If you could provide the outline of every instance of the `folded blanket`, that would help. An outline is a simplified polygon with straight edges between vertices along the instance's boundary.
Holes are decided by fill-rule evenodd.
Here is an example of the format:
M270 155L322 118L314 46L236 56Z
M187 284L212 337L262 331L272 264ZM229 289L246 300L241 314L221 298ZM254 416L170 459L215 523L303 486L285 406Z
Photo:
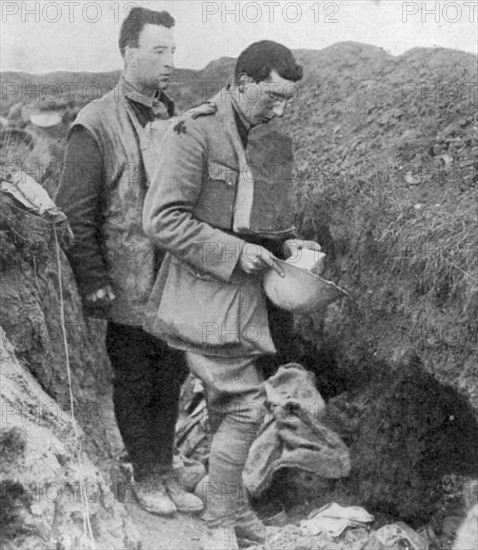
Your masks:
M316 389L314 374L297 364L289 364L279 368L276 374L265 382L268 405L270 415L250 450L243 474L243 479L251 496L258 496L270 485L275 472L282 468L294 468L313 473L325 478L340 478L348 475L350 471L350 460L348 448L336 434L320 422L325 409L324 400Z

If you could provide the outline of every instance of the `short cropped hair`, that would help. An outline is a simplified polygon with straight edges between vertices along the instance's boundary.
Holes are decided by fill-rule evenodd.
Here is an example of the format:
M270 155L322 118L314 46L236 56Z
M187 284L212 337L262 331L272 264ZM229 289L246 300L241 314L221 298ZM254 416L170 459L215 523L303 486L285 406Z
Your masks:
M127 46L135 48L139 46L139 38L144 27L148 24L158 25L170 28L175 25L175 20L168 12L164 11L160 12L141 7L133 7L129 12L122 24L119 39L119 47L122 57Z
M245 74L251 78L257 83L265 80L269 77L272 70L276 70L282 78L295 82L301 80L303 76L303 70L302 66L298 65L291 51L286 47L273 41L263 40L252 44L241 53L237 61L235 69L235 81L237 82L241 74Z

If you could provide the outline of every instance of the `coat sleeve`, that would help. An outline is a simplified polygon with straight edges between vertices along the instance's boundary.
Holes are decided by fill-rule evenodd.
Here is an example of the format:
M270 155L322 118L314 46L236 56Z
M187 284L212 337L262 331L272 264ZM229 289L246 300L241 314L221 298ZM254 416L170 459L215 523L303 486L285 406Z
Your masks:
M99 231L101 211L102 175L103 162L100 150L94 138L84 126L74 126L68 140L65 153L64 164L59 186L55 198L55 203L66 213L71 228L74 234L74 244L67 252L78 286L80 293L84 296L105 286L109 283L105 262L101 248Z
M245 241L222 231L196 219L193 214L194 208L200 194L204 177L207 177L207 145L204 137L193 120L181 121L168 131L165 137L155 174L145 199L143 215L144 231L153 239L156 244L199 270L210 274L224 281L228 282L238 262Z

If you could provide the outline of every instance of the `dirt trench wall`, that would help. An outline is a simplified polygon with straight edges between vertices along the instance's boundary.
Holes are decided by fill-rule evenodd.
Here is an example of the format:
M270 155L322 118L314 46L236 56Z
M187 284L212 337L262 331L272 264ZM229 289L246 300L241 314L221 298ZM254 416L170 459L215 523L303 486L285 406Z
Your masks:
M440 49L415 49L395 58L375 47L349 43L335 45L319 52L301 52L300 57L310 89L304 86L300 102L289 110L297 164L295 185L298 208L297 224L305 238L319 241L327 255L326 277L348 290L353 298L330 307L325 318L319 315L297 319L300 334L314 351L308 352L307 363L317 374L318 387L328 399L347 392L335 405L352 451L353 472L349 482L362 503L416 521L430 516L442 495L441 478L449 473L477 473L478 368L477 355L478 332L477 243L478 225L476 206L478 187L476 96L465 93L466 84L477 81L476 56ZM459 87L463 94L426 96L423 88ZM316 73L329 89L312 87ZM405 93L410 85L419 93Z
M1 227L0 236L0 268L1 272L0 291L0 322L20 361L26 365L52 400L65 410L69 408L69 391L64 343L60 312L61 308L59 278L59 266L61 271L65 325L76 414L81 425L92 438L88 444L95 445L99 455L107 456L110 451L103 443L109 441L100 421L103 414L104 394L108 391L109 366L102 340L105 326L99 321L91 320L85 321L71 268L61 247L61 233L58 237L60 266L57 257L57 249L52 226L47 220L21 210L15 200L3 195L0 210Z
M99 468L86 452L82 452L81 477L77 459L77 444L69 412L52 405L52 397L45 393L32 375L17 359L13 348L2 329L0 348L1 374L2 422L0 430L0 453L1 457L0 480L0 524L2 536L2 548L77 550L81 548L90 548L90 538L83 522L86 512L80 493L83 486L90 519L91 531L97 548L120 549L131 549L138 548L139 537L123 506L116 501L109 487L110 477ZM88 437L78 425L80 439L84 447Z
M325 275L350 292L354 298L329 307L328 315L297 319L299 332L314 350L308 353L307 366L316 372L318 389L328 398L337 398L331 409L337 428L351 448L352 472L346 483L348 492L355 496L354 503L363 505L372 511L382 511L401 518L415 526L422 524L438 513L446 492L444 480L448 475L478 476L478 377L476 349L477 338L476 323L471 313L451 297L439 297L440 288L420 290L420 276L396 274L390 269L391 257L398 252L379 243L371 235L361 234L361 227L330 222L316 231L305 232L307 237L329 245L335 254Z
M3 541L7 548L77 549L90 547L84 538L83 516L77 456L77 446L70 408L70 397L60 313L61 306L56 242L52 226L40 217L24 212L14 200L3 195L0 207L0 296L2 407L0 430L0 504ZM82 450L83 482L87 491L93 535L99 548L136 548L139 540L136 530L112 492L119 477L114 465L122 447L112 416L111 401L108 394L109 369L102 341L103 323L84 320L72 272L61 248L59 252L63 292L66 336L68 343L74 408Z

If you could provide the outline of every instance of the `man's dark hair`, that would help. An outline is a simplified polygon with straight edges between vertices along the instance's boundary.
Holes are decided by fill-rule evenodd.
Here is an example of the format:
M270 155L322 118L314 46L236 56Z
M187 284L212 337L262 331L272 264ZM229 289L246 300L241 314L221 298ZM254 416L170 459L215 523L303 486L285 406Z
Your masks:
M164 11L159 12L141 7L133 7L129 12L122 24L119 40L119 47L122 55L124 55L124 51L127 46L132 47L138 47L139 39L141 33L146 24L150 24L163 26L167 28L172 28L175 24L175 20L168 12Z
M282 78L295 82L302 79L303 73L302 66L298 65L291 51L286 47L273 41L263 40L252 44L241 53L237 61L235 71L235 81L237 82L241 74L246 74L257 83L265 80L269 77L272 70L276 70Z

